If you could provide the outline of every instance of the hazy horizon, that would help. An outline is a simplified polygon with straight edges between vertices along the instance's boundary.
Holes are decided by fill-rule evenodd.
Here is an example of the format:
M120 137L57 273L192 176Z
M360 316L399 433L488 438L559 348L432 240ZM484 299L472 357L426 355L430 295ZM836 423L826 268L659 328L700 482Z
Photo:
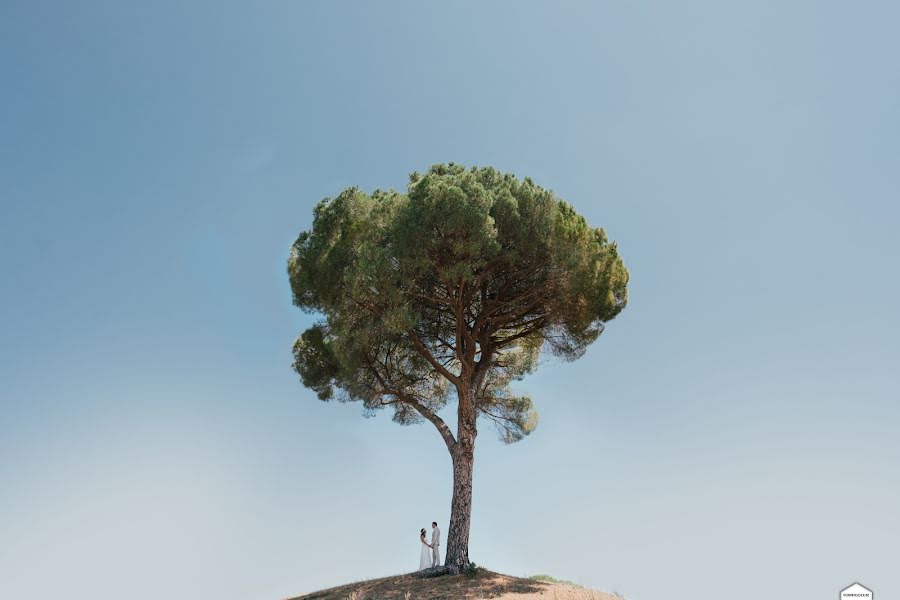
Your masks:
M900 412L898 386L900 335L897 230L900 220L900 4L884 2L474 3L157 2L145 5L89 0L78 4L6 2L0 6L0 265L5 276L0 306L0 598L43 598L272 600L341 583L413 570L418 566L418 530L436 519L446 532L452 476L447 451L431 424L400 428L386 413L364 420L359 404L321 403L291 369L291 343L314 318L292 306L286 266L290 244L310 224L315 203L348 187L405 189L408 174L438 162L489 165L548 187L616 241L631 275L628 305L580 361L549 361L517 387L533 396L542 420L535 433L507 447L483 423L476 450L470 559L512 576L545 573L638 600L753 600L772 589L796 599L830 598L856 580L884 599L900 595Z

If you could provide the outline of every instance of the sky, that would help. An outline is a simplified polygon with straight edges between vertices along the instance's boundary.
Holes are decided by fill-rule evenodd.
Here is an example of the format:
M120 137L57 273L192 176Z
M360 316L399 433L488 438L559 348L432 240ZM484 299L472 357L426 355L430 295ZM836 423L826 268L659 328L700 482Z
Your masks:
M400 427L385 413L365 420L358 405L320 402L291 369L293 339L317 318L292 306L286 266L290 245L310 223L314 204L348 187L405 189L408 174L442 161L494 167L550 188L616 241L631 275L628 305L580 361L549 360L517 388L533 397L542 421L530 438L506 447L485 424L476 451L470 556L477 564L512 575L546 573L637 600L751 600L773 591L798 600L829 598L856 580L884 598L900 597L900 326L897 235L900 216L900 4L891 1L473 2L4 2L0 14L0 598L275 600L328 586L417 569L420 527L450 520L450 455L430 424Z

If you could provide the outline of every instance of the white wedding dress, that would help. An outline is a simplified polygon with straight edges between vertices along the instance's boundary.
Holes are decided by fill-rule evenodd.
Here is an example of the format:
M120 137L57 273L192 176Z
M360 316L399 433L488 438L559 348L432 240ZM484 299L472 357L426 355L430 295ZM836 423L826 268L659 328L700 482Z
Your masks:
M422 537L420 537L421 545L421 550L419 570L430 568L432 565L432 555L431 550Z

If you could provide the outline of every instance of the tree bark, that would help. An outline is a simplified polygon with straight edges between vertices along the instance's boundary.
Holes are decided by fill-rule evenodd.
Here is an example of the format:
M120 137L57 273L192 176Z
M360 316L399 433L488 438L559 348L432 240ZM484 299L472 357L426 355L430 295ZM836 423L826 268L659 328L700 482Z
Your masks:
M466 444L460 443L455 451L451 453L453 465L453 493L445 564L452 572L458 573L469 564L468 548L471 520L472 496L472 479L474 460L473 440L466 440Z

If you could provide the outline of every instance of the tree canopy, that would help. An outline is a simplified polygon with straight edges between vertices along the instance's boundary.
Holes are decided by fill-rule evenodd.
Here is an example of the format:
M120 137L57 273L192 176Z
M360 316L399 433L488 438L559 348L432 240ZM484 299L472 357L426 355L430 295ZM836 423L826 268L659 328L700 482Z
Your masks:
M368 412L391 407L394 421L406 425L426 419L434 422L451 451L457 439L436 413L450 401L459 400L460 417L479 417L493 421L505 443L519 441L536 427L537 417L530 397L513 394L509 384L533 371L543 350L567 360L577 359L626 305L628 274L615 245L601 228L593 228L567 203L533 182L487 168L469 168L452 163L436 165L423 174L411 173L406 193L380 189L368 194L353 186L317 204L311 229L301 233L292 248L287 266L295 305L325 317L303 333L294 344L294 367L306 386L316 391L321 400L360 401Z

